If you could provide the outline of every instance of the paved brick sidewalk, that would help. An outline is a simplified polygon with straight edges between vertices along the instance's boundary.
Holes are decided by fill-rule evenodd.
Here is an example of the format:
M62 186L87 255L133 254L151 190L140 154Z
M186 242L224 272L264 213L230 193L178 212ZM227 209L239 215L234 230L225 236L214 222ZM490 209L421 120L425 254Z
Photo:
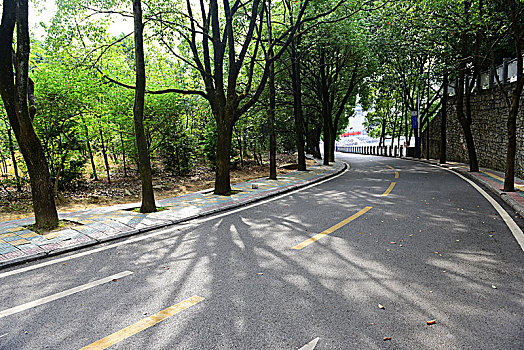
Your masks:
M78 224L74 227L57 231L42 235L30 230L26 227L34 223L34 218L0 222L0 266L4 266L27 261L43 256L52 255L114 239L139 233L185 221L198 217L247 204L267 197L305 186L340 173L346 168L346 163L335 163L331 166L313 166L306 172L294 172L280 176L277 180L259 179L231 186L237 193L230 196L214 196L211 190L198 192L172 198L157 201L157 205L165 209L156 213L144 214L132 211L141 204L130 204L105 207L59 215L61 219L72 221Z

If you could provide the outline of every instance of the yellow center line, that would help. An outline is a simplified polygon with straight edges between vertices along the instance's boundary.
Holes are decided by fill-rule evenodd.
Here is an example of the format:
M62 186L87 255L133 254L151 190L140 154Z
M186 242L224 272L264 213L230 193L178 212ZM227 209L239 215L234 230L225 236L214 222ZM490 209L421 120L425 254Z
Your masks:
M395 168L389 165L386 165L387 167L395 171L395 179L398 179L399 178L399 174L398 170L397 172Z
M396 182L392 182L388 188L381 196L387 196L393 189L396 184Z
M300 250L317 241L335 231L351 222L367 212L373 207L368 206L351 216L335 225L316 235L291 248L291 249Z
M82 348L83 349L105 349L137 333L155 325L160 322L198 303L205 299L199 296L194 296L181 302L171 306L153 315L143 319L131 325L108 336Z

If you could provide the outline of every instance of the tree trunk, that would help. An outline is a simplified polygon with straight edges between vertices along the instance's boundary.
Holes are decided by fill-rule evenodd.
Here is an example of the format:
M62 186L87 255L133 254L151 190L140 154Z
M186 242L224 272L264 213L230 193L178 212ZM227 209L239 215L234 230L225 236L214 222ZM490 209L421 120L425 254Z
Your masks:
M504 186L504 192L511 192L515 190L514 186L516 143L516 125L521 95L524 88L524 63L522 55L521 30L519 24L519 17L517 9L513 1L506 1L506 5L510 10L513 32L513 37L517 59L517 81L512 93L512 97L507 124L508 142L506 158L506 164Z
M443 90L441 112L441 119L440 142L440 163L444 165L447 161L447 138L446 140L447 134L447 111L448 89L449 82L448 79L448 74L445 72L443 80Z
M330 139L332 134L330 128L331 122L330 124L331 118L331 117L328 113L324 113L323 118L324 124L323 122L324 148L324 154L323 165L329 165L331 150L331 141Z
M240 165L242 169L244 166L244 153L242 145L242 134L241 129L238 133L238 137L237 139L239 151L240 159Z
M507 129L508 139L505 170L504 189L505 192L511 192L515 191L514 185L515 167L516 143L516 132L517 130L516 125L521 95L524 87L524 73L522 73L523 67L522 55L518 60L517 66L519 71L517 83L513 90L511 104L507 122Z
M149 155L149 151L143 124L144 104L146 80L145 69L143 41L143 30L141 0L133 0L134 30L135 50L136 78L135 101L133 110L135 131L138 153L142 192L142 202L140 210L141 213L148 213L156 211L152 181L152 175Z
M104 138L103 137L102 127L100 127L99 130L101 141L101 145L104 162L107 176L108 182L109 185L111 183L110 174L110 168L107 153L105 142Z
M398 114L396 114L396 112L397 108L395 106L395 116L393 124L391 139L391 148L393 151L394 153L394 141L396 134L397 122L398 118ZM395 157L396 157L396 154L392 155Z
M26 164L30 178L34 212L35 212L35 227L40 228L49 228L58 226L58 216L52 190L52 185L47 161L39 139L34 130L31 119L28 104L28 77L30 44L28 24L28 0L3 0L3 13L0 28L0 92L8 117ZM16 23L17 38L16 42L17 50L15 63L12 56L13 34ZM16 74L15 81L13 81L13 62L16 66Z
M456 110L457 116L462 127L466 141L471 172L479 172L478 164L474 142L473 136L471 130L471 120L467 118L464 112L464 104L465 74L465 70L464 65L465 64L461 63L462 68L459 68L459 76L456 97Z
M426 159L429 160L430 158L430 127L429 112L426 116Z
M520 94L518 97L514 93L512 100L513 100L507 122L507 131L508 139L507 148L505 169L504 190L506 192L515 192L514 183L515 164L516 144L516 124Z
M21 192L21 184L19 175L18 170L17 161L15 155L14 147L12 139L11 130L9 126L7 130L8 135L9 145L9 149L11 156L16 182L16 187L18 192Z
M313 155L318 159L322 159L320 149L320 142L322 130L323 129L319 126L317 126L315 130L313 132L313 144L314 150Z
M379 146L385 146L385 140L386 124L386 120L385 116L382 120L381 127L381 131L379 143Z
M4 155L2 150L0 148L0 164L1 164L3 168L2 171L3 175L7 176L8 172L8 168L6 158Z
M277 179L276 158L276 152L277 146L276 142L275 119L276 98L275 79L274 65L273 61L270 65L269 78L268 82L269 86L269 109L268 114L270 139L269 137L270 168L270 172L269 179L275 180ZM273 56L273 52L272 47L269 52L269 57L272 58Z
M123 138L123 132L121 131L118 133L120 134L120 138L122 151L123 163L124 173L124 177L126 177L128 176L127 171L126 157L125 150L125 146Z
M94 181L98 181L98 177L97 175L96 168L92 151L91 145L89 139L89 135L88 131L87 126L85 126L86 142L87 147L93 173Z
M219 195L228 195L231 193L230 176L230 157L233 123L228 123L225 116L217 120L217 133L216 156L216 170L214 194Z
M66 150L63 154L58 169L56 173L53 191L55 198L56 198L58 190L58 187L60 175L65 163L68 153L70 150L72 143L72 139L69 139L68 145Z
M336 131L334 127L332 127L331 130L330 143L331 141L330 148L330 156L329 158L330 162L334 162L335 160L336 141Z
M294 97L294 106L295 126L297 142L298 162L298 171L306 171L305 151L304 132L304 124L302 110L302 101L301 78L301 73L300 58L295 45L296 41L299 46L298 38L297 40L291 44L292 73L292 78Z

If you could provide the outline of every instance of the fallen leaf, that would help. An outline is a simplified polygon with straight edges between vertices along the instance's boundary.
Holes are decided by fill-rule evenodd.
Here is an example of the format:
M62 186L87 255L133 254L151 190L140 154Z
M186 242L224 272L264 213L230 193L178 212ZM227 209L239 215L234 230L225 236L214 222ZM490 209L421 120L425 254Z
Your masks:
M384 337L383 339L384 341L388 341L392 339L391 337Z
M386 249L386 251L391 251L391 249Z
M26 334L30 333L28 331L24 331L25 335Z
M116 278L111 281L113 282L117 282L118 278L117 280Z
M370 326L376 325L373 323L369 323Z
M64 266L67 264L65 262L61 264Z
M436 319L431 319L433 320L428 320L425 322L429 325L432 325L436 323Z
M390 244L397 244L397 242L391 241Z
M379 302L378 307L378 308L383 309L385 309L385 307L381 304Z

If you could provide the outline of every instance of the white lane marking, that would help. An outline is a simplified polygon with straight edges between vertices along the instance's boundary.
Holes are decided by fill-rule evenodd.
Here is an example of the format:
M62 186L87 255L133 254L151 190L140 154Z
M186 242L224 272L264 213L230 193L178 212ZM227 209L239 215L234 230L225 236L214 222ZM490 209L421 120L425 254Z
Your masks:
M101 279L70 289L39 299L30 302L11 308L5 310L0 312L0 318L1 318L23 311L47 303L91 288L105 283L111 282L112 280L120 278L133 274L134 273L129 271L125 271L120 273Z
M297 350L313 350L316 346L319 340L319 336L311 341L310 342L299 349Z
M2 338L8 335L10 333L6 333L2 335L0 335L0 338Z
M286 193L258 202L251 204L219 214L204 218L191 220L187 222L183 222L157 232L149 234L137 236L123 241L96 248L86 251L80 253L76 253L69 256L55 259L29 266L16 269L2 273L0 273L0 279L3 278L55 264L67 261L92 254L111 249L121 246L142 241L151 238L159 236L164 234L173 232L173 228L193 224L197 224L202 223L226 216L252 208L289 196L332 180L345 174L350 169L349 164L343 162L347 164L347 168L341 173L329 178L293 191Z
M508 213L489 195L480 187L476 183L460 174L445 168L443 169L453 173L461 178L467 182L477 190L481 195L485 197L488 201L495 209L505 222L508 227L519 244L524 252L524 234Z

